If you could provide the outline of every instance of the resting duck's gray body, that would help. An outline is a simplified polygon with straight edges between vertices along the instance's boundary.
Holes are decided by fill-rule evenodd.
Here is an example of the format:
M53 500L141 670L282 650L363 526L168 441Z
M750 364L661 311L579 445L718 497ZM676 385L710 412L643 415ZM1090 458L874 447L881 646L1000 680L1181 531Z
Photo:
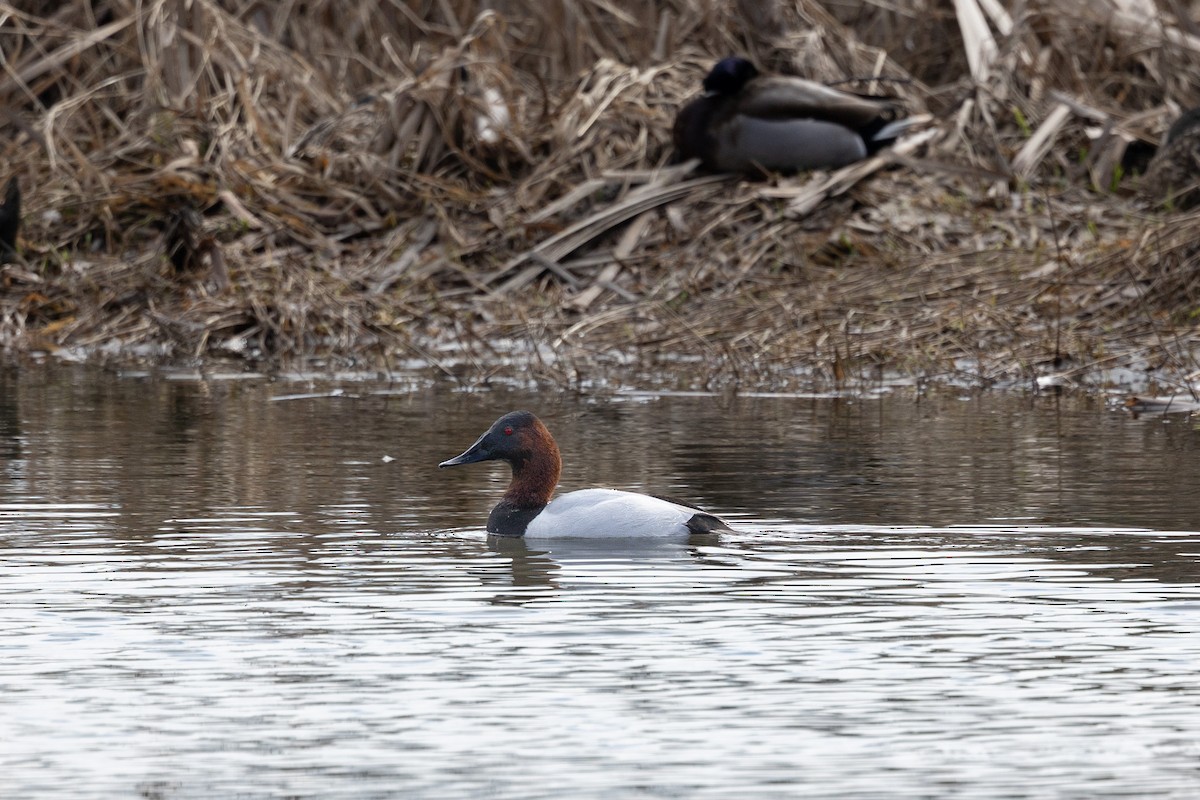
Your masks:
M761 76L753 64L743 58L733 57L720 60L703 80L705 94L679 110L672 132L677 153L684 159L699 158L708 171L755 174L841 167L859 160L894 141L912 122L899 118L900 108L892 99L855 95L800 78L779 76Z

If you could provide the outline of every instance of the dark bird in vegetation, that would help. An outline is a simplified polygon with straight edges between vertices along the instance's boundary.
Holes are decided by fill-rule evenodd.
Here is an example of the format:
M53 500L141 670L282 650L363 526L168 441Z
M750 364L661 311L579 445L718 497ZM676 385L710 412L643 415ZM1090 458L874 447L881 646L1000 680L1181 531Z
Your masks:
M220 249L214 237L203 233L201 214L192 206L180 205L165 214L164 246L165 254L173 266L175 276L196 275L203 271L203 257L207 255L211 266L209 273L219 288L223 289L228 286L228 272Z
M1194 108L1182 114L1169 129L1165 141L1152 158L1143 178L1142 193L1154 201L1178 209L1187 209L1200 205L1200 108Z
M901 108L894 99L853 94L796 77L760 75L756 67L745 58L731 57L718 61L703 81L705 93L681 109L674 123L673 140L680 159L699 158L707 171L755 174L841 167L862 159L892 142L917 120L901 118Z
M4 201L0 208L0 258L8 258L16 255L16 242L20 224L21 208L21 199L18 181L14 175L9 181L6 187Z
M164 249L177 274L198 271L201 263L200 238L199 232L202 220L195 209L184 206L167 213L164 237Z

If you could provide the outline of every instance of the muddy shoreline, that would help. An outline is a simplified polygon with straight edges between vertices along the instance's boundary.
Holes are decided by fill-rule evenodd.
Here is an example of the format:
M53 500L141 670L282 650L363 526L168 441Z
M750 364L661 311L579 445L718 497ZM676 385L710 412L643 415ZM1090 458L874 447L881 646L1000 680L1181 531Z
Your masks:
M10 106L0 150L23 195L18 253L0 268L0 348L9 361L256 370L422 371L474 386L502 380L587 391L588 387L720 391L805 391L877 386L1072 387L1188 392L1200 376L1200 217L1164 203L1122 167L1122 153L1153 146L1183 105L1200 101L1200 59L1164 9L1153 32L1096 16L1089 5L1039 3L1005 35L989 72L967 57L980 43L944 8L916 21L879 8L847 18L837 4L762 5L768 21L749 19L739 5L710 12L679 2L667 16L588 5L568 25L515 5L503 13L462 1L399 16L366 3L304 11L276 20L232 0L183 11L169 3L47 3L6 22L14 75L0 90ZM706 175L672 161L670 124L718 52L747 52L764 68L832 81L860 75L890 78L849 87L887 92L932 119L920 144L844 170L756 180Z

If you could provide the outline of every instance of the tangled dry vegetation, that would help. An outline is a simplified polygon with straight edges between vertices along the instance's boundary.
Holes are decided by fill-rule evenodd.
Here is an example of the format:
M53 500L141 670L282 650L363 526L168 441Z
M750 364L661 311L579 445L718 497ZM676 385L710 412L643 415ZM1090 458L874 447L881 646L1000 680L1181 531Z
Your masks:
M244 360L259 367L308 362L383 368L424 365L472 382L511 375L570 385L645 383L679 387L796 388L900 375L988 385L1049 375L1087 380L1121 365L1183 383L1200 377L1200 218L1164 206L1155 190L1139 194L1136 172L1179 110L1200 104L1200 37L1178 0L1055 0L882 3L673 0L656 4L579 0L402 0L263 3L256 0L31 0L0 4L1 181L15 174L23 191L20 254L0 269L0 345L16 358L47 352L66 358ZM911 111L931 114L930 128L885 157L834 172L751 182L671 163L670 122L717 56L746 53L762 67L901 97Z

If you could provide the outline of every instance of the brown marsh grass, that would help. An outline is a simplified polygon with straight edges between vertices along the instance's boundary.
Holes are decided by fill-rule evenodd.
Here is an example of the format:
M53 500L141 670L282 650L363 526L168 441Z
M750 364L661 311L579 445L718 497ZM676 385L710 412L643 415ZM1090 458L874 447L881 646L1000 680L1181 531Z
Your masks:
M262 3L255 0L31 0L0 4L0 182L17 175L24 195L20 255L0 269L0 344L11 356L170 361L244 360L260 368L318 362L388 369L417 362L470 383L511 376L568 386L638 384L774 389L868 381L890 375L987 385L1044 378L1090 380L1110 367L1134 368L1184 386L1200 377L1200 218L1164 205L1157 189L1138 191L1145 156L1180 110L1200 104L1200 31L1178 0L1054 0L879 3L676 0L654 4L583 0L401 0ZM746 53L763 67L902 98L911 113L929 113L929 129L893 154L837 172L757 181L702 175L671 161L670 123L716 57Z

